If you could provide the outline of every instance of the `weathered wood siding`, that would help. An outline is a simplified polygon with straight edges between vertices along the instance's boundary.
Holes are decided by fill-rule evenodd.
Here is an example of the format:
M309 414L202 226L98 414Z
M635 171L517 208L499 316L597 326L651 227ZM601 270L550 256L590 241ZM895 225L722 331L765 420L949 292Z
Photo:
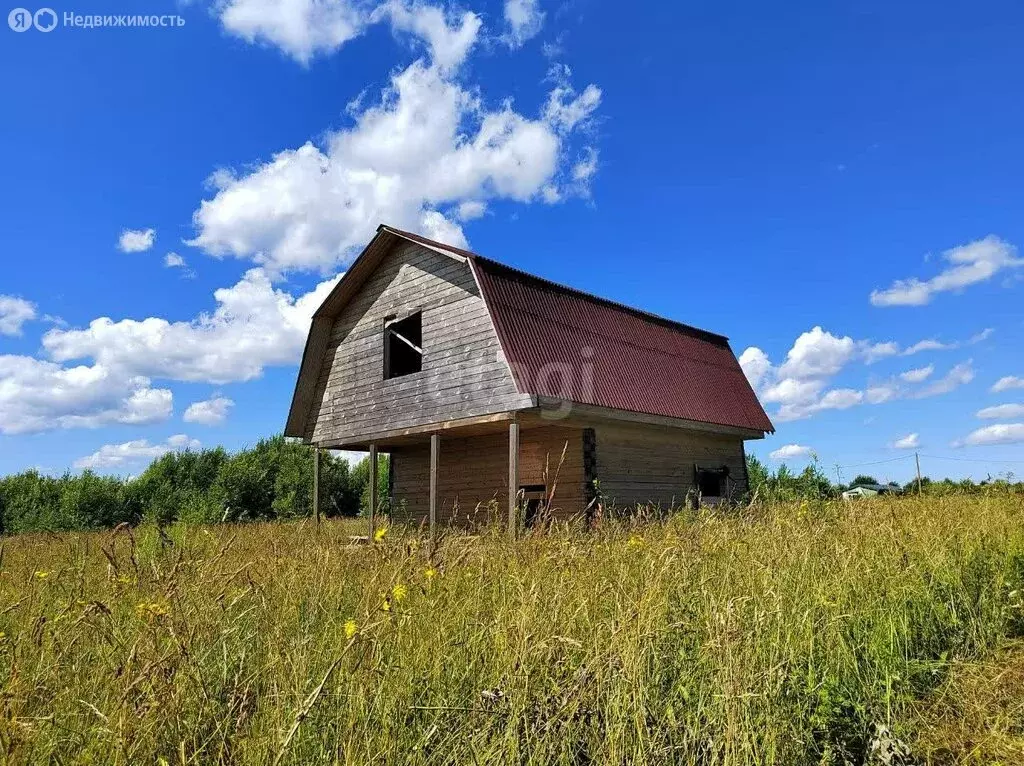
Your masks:
M600 424L595 426L597 474L605 504L622 507L640 504L654 504L665 508L682 506L694 483L694 465L709 468L730 467L730 476L722 493L737 497L746 491L746 475L741 437L636 424Z
M438 467L438 523L484 522L488 520L488 504L495 500L499 518L504 521L508 505L508 436L507 432L464 438L441 438ZM582 430L556 427L522 429L520 436L520 485L554 484L557 475L552 512L559 519L581 512L584 507ZM393 517L398 521L417 524L427 519L429 502L429 443L395 450L391 452Z
M518 393L503 355L492 323L468 265L410 242L397 245L335 319L306 427L306 437L318 444L332 445L387 431L527 407L531 399ZM422 310L423 371L386 381L383 376L384 318L395 315L401 317Z

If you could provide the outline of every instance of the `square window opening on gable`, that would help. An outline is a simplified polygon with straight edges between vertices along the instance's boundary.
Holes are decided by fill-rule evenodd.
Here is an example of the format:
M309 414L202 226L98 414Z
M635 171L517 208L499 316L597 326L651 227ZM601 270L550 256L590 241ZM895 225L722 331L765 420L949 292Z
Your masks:
M385 320L384 355L384 379L390 379L400 377L422 371L422 312L417 312L401 320Z

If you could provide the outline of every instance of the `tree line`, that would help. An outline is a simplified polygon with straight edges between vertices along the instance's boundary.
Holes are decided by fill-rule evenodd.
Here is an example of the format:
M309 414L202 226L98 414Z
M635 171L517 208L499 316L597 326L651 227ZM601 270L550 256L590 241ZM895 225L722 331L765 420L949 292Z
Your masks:
M755 456L747 455L747 465L750 491L747 498L765 501L784 501L837 498L845 491L856 486L871 485L885 485L900 493L917 493L919 488L916 478L904 484L880 482L873 476L865 474L857 475L848 483L832 482L820 464L815 459L801 471L795 473L784 464L773 471ZM926 476L921 477L920 492L925 495L940 496L988 493L1008 493L1024 495L1024 482L1016 481L1013 473L976 482L970 479L955 480L947 478L934 480Z
M165 524L181 521L196 524L302 518L312 516L313 457L309 447L277 436L230 455L224 448L173 452L156 459L137 477L102 476L92 471L53 477L32 470L0 479L0 532L7 534L28 532L102 529L147 521ZM367 458L353 465L325 451L320 461L320 512L326 516L357 516L368 508L370 466ZM389 469L386 455L377 462L382 497L387 497Z
M54 477L32 470L0 479L0 534L100 529L149 521L163 525L180 521L193 524L296 519L312 516L313 459L309 447L278 436L259 441L254 447L231 454L222 448L169 453L153 461L138 477L103 476L91 471ZM857 476L850 484L832 483L816 460L797 473L783 465L773 471L753 455L747 457L749 484L748 501L785 501L835 498L852 485L880 483L870 475ZM321 512L325 517L365 515L369 502L369 459L353 464L325 452L320 460ZM933 495L966 494L997 491L1024 494L1024 483L1014 482L1012 475L980 482L922 479L922 493ZM380 497L388 497L389 466L386 454L378 462ZM916 480L897 487L904 492L916 492Z

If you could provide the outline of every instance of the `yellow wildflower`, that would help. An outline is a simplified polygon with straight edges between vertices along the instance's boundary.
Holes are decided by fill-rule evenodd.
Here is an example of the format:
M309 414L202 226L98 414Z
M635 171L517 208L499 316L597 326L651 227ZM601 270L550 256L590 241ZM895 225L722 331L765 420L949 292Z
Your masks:
M383 541L386 536L388 531L388 527L382 527L377 529L374 535L374 539L378 542Z
M644 546L644 541L642 537L635 535L631 535L626 546L632 549L636 549L640 548Z
M154 620L165 616L169 613L162 605L156 602L149 602L141 601L136 608L136 612L140 619Z
M407 589L405 585L401 584L396 584L392 590L392 596L396 602L400 602L406 597L407 593Z
M44 570L37 570L34 574L35 578L42 580L46 580L50 576L51 572Z
M385 599L382 604L382 610L388 614L391 610L391 604L389 599Z
M434 567L430 566L425 570L424 575L428 582L432 580L437 575L437 571Z
M344 627L345 637L350 640L358 631L357 623L352 619L350 619L345 622Z

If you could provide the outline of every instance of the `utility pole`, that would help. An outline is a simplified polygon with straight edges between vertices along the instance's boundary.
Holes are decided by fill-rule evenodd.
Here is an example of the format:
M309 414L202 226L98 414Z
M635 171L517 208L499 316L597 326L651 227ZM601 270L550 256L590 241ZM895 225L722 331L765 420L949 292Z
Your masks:
M918 494L920 495L922 490L921 473L920 468L919 453L915 452L915 457L917 480L917 484Z

